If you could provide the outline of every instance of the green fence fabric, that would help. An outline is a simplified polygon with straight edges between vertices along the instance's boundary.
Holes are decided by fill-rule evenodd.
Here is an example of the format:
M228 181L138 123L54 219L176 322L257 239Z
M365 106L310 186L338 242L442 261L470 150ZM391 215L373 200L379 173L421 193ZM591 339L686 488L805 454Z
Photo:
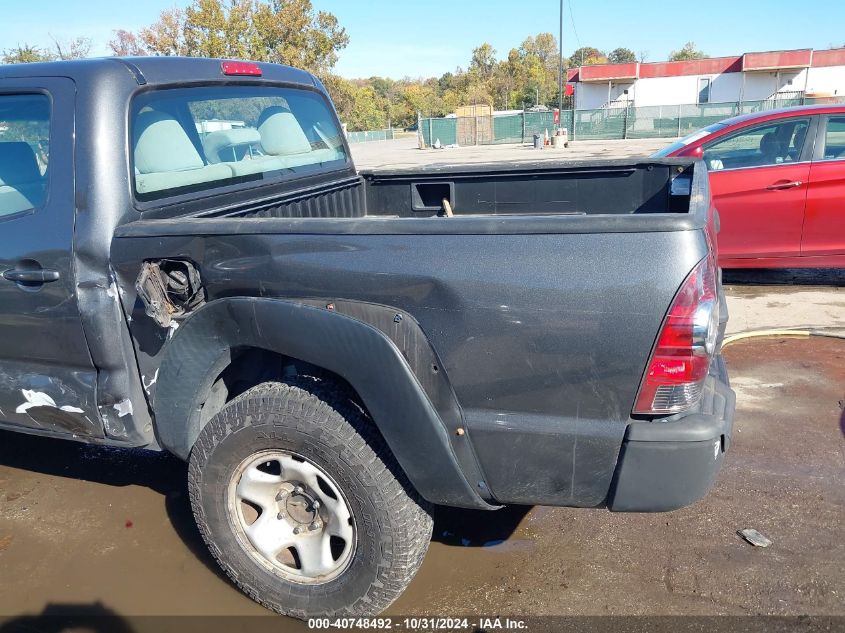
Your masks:
M457 124L458 120L455 116L448 118L433 118L421 120L420 128L426 145L432 145L435 141L439 139L442 145L451 145L457 143Z
M560 126L568 128L571 139L673 138L685 135L724 119L743 114L778 108L831 102L831 98L817 99L790 96L783 98L755 101L720 103L652 106L587 110L565 110L562 114ZM430 145L438 138L443 145L457 144L464 145L516 143L532 143L534 134L554 133L554 115L553 111L535 112L526 111L520 114L493 116L491 123L487 117L460 119L455 117L421 119L420 127L425 144ZM492 123L492 135L479 131ZM845 97L837 97L837 103L845 103Z

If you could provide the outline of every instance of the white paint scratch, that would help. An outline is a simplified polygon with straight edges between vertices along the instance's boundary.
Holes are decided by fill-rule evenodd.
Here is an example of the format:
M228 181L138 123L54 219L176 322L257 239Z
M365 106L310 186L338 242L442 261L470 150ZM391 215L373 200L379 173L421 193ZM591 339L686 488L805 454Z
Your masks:
M126 415L130 415L133 413L133 409L131 401L129 399L125 399L113 405L113 409L117 412L118 417L123 417Z
M70 405L58 406L51 396L43 392L23 389L21 391L26 401L19 405L14 412L19 413L24 413L29 409L35 407L47 407L59 409L66 412L77 413L85 413L82 409Z
M159 369L156 369L154 375L150 378L149 382L146 381L146 377L142 376L142 382L144 389L149 396L150 390L157 381Z

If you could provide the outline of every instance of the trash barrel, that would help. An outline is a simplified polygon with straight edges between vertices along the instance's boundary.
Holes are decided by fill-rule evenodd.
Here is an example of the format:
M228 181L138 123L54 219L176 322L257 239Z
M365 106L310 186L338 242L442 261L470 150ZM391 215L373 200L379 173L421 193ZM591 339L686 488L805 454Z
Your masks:
M542 149L543 147L543 139L542 135L538 134L534 134L533 137L534 145L534 149Z

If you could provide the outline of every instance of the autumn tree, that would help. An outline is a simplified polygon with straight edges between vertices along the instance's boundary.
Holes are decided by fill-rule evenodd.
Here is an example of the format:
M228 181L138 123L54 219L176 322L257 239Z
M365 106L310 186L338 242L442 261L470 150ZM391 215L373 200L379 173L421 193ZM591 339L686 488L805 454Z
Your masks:
M347 46L349 39L345 29L340 27L336 17L328 12L314 10L311 0L195 0L185 9L174 8L163 11L156 22L136 34L125 31L116 31L117 37L109 44L115 54L145 54L168 56L174 55L236 58L287 64L321 74L327 73L336 63L338 52Z
M679 50L670 52L670 61L681 61L702 59L709 57L705 53L697 49L694 42L689 41Z
M613 50L606 56L609 63L617 64L628 63L633 63L637 62L637 56L633 51L627 48L621 47Z
M114 38L107 44L115 56L144 56L148 54L143 42L139 36L127 30L119 29L114 31Z
M142 29L138 37L143 42L143 46L148 54L166 56L184 56L189 52L185 43L184 32L184 11L178 8L173 8L162 11L157 22Z
M56 59L63 60L79 59L88 57L92 46L92 42L90 38L82 37L78 37L68 40L60 40L53 38Z
M579 66L600 64L607 63L608 59L603 52L594 47L586 46L576 49L569 58L572 66Z

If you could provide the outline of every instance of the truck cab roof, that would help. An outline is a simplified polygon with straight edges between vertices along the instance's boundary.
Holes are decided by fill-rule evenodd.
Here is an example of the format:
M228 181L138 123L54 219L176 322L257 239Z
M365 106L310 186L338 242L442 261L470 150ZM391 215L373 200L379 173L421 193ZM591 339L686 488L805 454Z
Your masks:
M324 90L319 80L309 72L281 64L250 62L260 69L261 76L238 75L233 77L225 75L222 68L223 62L231 60L202 58L142 56L138 57L108 57L74 60L4 65L0 66L0 78L44 77L48 76L65 77L82 82L104 81L109 79L130 81L138 85L151 86L163 84L179 84L223 81L228 80L283 83L318 88Z

